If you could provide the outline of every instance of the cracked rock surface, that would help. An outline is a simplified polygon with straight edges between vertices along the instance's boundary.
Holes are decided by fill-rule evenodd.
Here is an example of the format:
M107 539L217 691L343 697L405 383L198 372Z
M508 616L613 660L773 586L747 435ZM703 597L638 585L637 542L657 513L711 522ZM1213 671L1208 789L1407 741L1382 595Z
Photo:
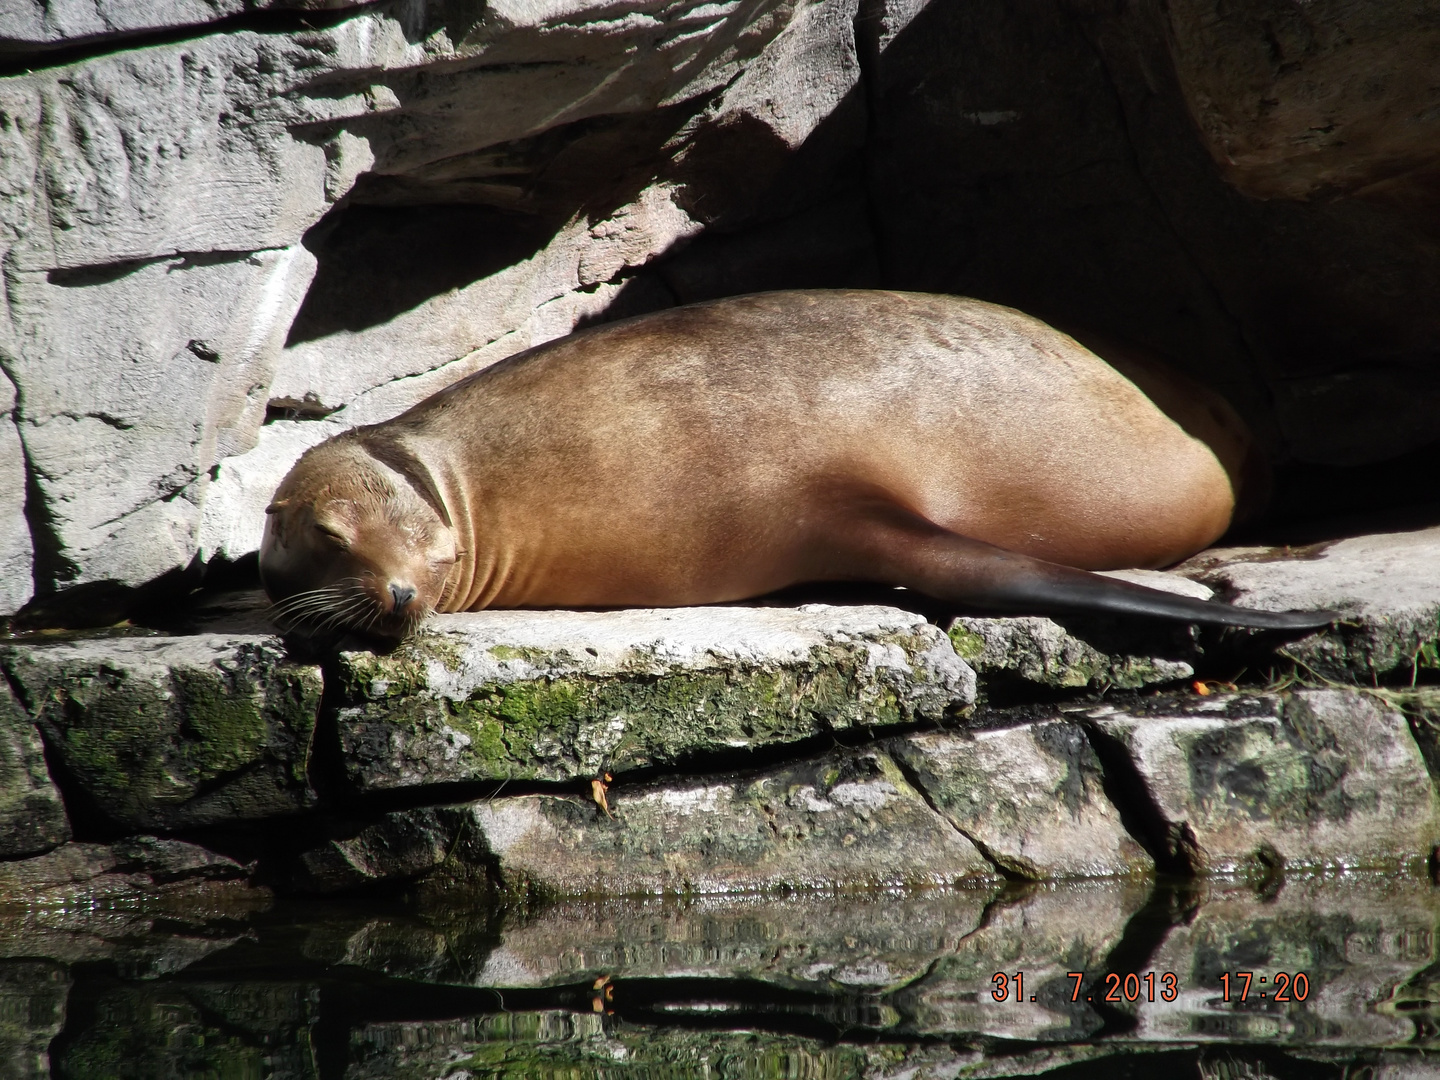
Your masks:
M756 752L838 733L911 723L938 723L974 704L975 676L937 629L918 616L887 608L846 608L812 605L797 609L720 607L608 613L480 612L435 618L424 636L386 656L352 651L339 655L340 743L350 780L362 791L464 780L566 780L659 767L673 768L705 756Z

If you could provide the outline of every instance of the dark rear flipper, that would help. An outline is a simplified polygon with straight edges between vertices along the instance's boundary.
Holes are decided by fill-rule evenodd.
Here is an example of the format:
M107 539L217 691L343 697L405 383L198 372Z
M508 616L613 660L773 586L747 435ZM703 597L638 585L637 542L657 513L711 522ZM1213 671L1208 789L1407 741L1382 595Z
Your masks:
M1202 600L1066 567L1055 567L1062 572L1049 579L1042 594L1035 597L1036 604L1043 603L1047 612L1103 612L1163 618L1207 625L1232 626L1268 630L1306 630L1327 626L1341 617L1340 613L1330 610L1274 612L1240 607L1213 600Z
M1042 615L1079 612L1099 612L1170 619L1193 623L1271 630L1306 630L1326 626L1341 617L1333 611L1268 612L1180 595L1026 556L948 532L918 518L890 518L878 540L878 558L870 557L879 572L874 579L911 588L946 602L1008 614Z

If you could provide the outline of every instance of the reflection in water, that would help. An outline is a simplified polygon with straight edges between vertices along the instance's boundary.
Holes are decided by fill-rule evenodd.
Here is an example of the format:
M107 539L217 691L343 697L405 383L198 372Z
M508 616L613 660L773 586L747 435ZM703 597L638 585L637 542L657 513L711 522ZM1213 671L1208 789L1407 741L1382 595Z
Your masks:
M1134 880L911 894L621 900L564 904L509 918L452 897L447 903L289 903L246 913L32 909L0 917L0 1056L6 1077L427 1078L739 1078L1101 1076L1380 1077L1440 1075L1423 1052L1440 1048L1440 969L1434 947L1440 892L1414 879L1347 876L1291 880L1258 894L1237 882L1160 887Z

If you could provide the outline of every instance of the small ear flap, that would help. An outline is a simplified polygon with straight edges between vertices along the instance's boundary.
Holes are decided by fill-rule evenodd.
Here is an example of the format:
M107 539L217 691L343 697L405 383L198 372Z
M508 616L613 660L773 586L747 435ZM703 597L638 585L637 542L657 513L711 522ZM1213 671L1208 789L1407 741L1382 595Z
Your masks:
M265 512L268 515L275 514L291 505L291 499L274 500L266 507Z

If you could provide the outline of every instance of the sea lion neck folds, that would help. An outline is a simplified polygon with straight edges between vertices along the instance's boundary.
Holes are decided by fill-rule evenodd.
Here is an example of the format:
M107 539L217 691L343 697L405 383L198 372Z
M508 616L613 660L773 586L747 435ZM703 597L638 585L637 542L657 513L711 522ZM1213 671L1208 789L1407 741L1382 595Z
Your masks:
M1018 612L1105 610L1277 629L1324 625L1331 613L1261 613L1151 590L1086 571L1168 565L1212 543L1230 523L1252 449L1234 412L1203 388L1146 371L1143 380L1165 408L1072 338L1014 310L963 298L886 292L810 291L754 295L679 308L587 330L510 358L453 385L385 424L355 430L307 452L277 490L260 555L265 586L292 624L360 628L395 638L412 630L423 613L496 607L671 606L744 599L803 581L860 580L907 586L957 605ZM1221 421L1191 423L1201 404Z

